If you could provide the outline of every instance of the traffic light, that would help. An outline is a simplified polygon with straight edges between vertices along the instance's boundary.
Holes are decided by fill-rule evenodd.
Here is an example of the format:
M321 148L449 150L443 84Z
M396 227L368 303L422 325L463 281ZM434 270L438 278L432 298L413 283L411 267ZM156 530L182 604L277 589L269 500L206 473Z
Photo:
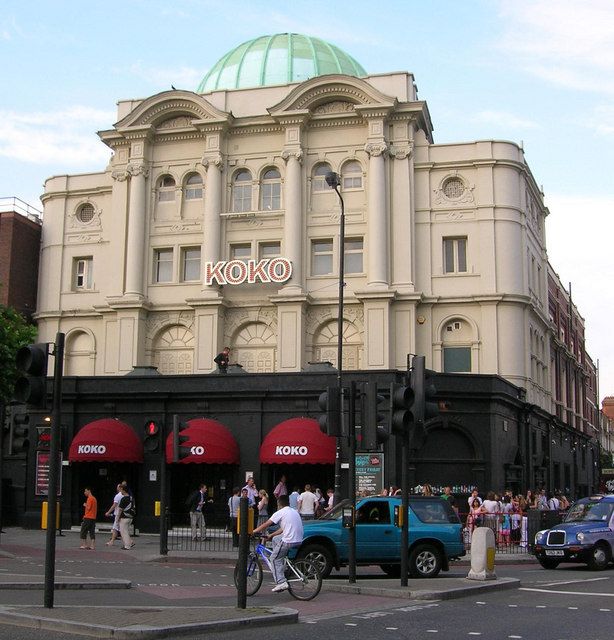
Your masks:
M411 430L410 441L410 447L416 449L421 447L424 443L426 435L425 422L439 415L439 406L434 400L436 393L436 388L434 384L434 377L437 373L425 368L425 356L415 356L412 362L412 368L410 382L414 397L412 412L414 424Z
M391 430L394 435L402 436L408 433L413 422L412 407L414 399L414 391L410 386L406 386L396 383L391 383L390 396L390 414Z
M51 442L51 427L46 425L42 426L40 425L36 425L37 433L37 442L36 451L49 451Z
M185 446L183 443L187 442L190 438L190 436L184 433L189 427L189 425L180 421L178 416L174 414L173 421L173 462L176 463L191 455L191 447Z
M341 436L341 418L340 414L341 410L340 391L340 387L328 387L326 391L319 396L318 404L324 413L319 416L318 421L322 432L330 436L338 437Z
M46 382L49 347L48 343L38 343L22 347L17 351L15 363L17 369L22 376L16 379L13 396L16 402L23 403L41 409L46 409Z
M159 442L160 438L159 433L159 429L158 424L154 421L150 420L145 423L145 434L143 446L145 451L149 453L154 453L159 450Z
M30 419L28 414L22 413L16 413L18 414L13 414L10 426L9 441L9 454L13 455L26 452L29 446L29 423Z
M389 437L388 431L384 425L384 415L379 412L379 405L384 401L384 397L378 394L377 383L367 383L362 415L361 440L361 448L364 450L373 450L378 449L379 445L387 441Z

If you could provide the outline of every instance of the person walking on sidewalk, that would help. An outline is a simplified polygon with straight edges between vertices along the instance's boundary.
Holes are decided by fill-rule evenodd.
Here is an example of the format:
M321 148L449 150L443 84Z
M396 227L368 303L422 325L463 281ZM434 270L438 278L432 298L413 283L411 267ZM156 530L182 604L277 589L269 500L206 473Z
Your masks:
M288 589L289 585L284 575L285 558L291 548L301 546L303 539L303 525L301 517L297 511L289 507L289 500L287 495L281 495L278 500L278 510L267 520L253 530L254 534L261 532L272 526L280 526L276 530L266 535L267 540L275 539L273 543L273 548L270 558L275 585L271 590L277 593Z
M188 498L186 502L189 509L192 541L196 541L200 537L201 541L204 540L205 534L205 523L203 509L207 499L207 486L202 482L197 489Z
M122 497L120 489L122 484L117 484L117 492L113 500L113 502L105 514L105 516L113 516L114 520L111 531L111 535L110 540L106 543L108 547L109 546L113 546L114 542L118 538L120 534L119 523L119 503Z
M80 549L95 549L95 529L97 514L97 500L93 495L90 488L86 486L84 493L86 500L83 504L84 510L84 516L82 521L80 534L81 544ZM87 538L89 534L90 542L88 546L87 542Z
M133 548L135 544L130 537L129 530L135 515L135 510L132 497L129 495L127 487L122 484L120 489L122 497L119 503L119 513L120 533L123 545L120 549L127 550Z

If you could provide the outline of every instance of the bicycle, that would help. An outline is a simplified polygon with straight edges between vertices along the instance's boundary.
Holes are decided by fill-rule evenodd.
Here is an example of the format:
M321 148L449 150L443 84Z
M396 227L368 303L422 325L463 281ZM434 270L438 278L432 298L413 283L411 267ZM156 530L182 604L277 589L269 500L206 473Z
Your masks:
M291 549L289 555L284 558L285 562L285 577L289 586L288 591L295 599L305 601L311 600L319 594L322 584L322 577L317 567L311 560L290 558L290 555L296 555L296 549ZM251 596L257 593L263 583L263 561L269 569L272 573L272 564L269 558L273 551L264 544L259 543L249 552L247 560L247 595ZM238 580L239 564L237 563L234 572L234 582L238 589ZM254 539L261 537L256 535Z

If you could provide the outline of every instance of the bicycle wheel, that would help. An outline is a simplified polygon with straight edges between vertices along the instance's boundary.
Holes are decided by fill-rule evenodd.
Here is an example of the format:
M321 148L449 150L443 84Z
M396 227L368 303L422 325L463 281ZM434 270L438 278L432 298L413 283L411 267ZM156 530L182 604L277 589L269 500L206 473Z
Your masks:
M315 598L321 590L322 582L322 577L315 563L306 559L298 559L291 562L294 569L299 576L295 575L291 568L287 579L290 593L295 599L306 601Z
M259 589L263 580L263 571L261 562L258 556L253 551L248 555L247 564L247 570L246 585L247 583L246 596L253 596ZM234 572L234 579L235 585L238 589L239 583L238 579L239 567L237 562Z

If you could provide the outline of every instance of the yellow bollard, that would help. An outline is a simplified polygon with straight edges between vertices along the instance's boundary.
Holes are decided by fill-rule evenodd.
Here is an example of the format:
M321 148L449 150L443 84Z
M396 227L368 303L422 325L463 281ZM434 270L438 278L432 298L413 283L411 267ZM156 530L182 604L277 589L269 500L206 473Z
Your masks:
M41 529L45 530L47 529L48 515L48 504L47 500L42 502L41 517ZM60 521L60 505L59 501L56 505L56 530L59 530L60 526L59 527Z
M248 515L247 532L250 536L253 532L254 526L254 511L252 507L248 507ZM241 520L239 511L237 519L237 528L236 533L240 533Z
M154 504L154 516L155 516L159 517L161 514L161 502L159 501L155 501Z

